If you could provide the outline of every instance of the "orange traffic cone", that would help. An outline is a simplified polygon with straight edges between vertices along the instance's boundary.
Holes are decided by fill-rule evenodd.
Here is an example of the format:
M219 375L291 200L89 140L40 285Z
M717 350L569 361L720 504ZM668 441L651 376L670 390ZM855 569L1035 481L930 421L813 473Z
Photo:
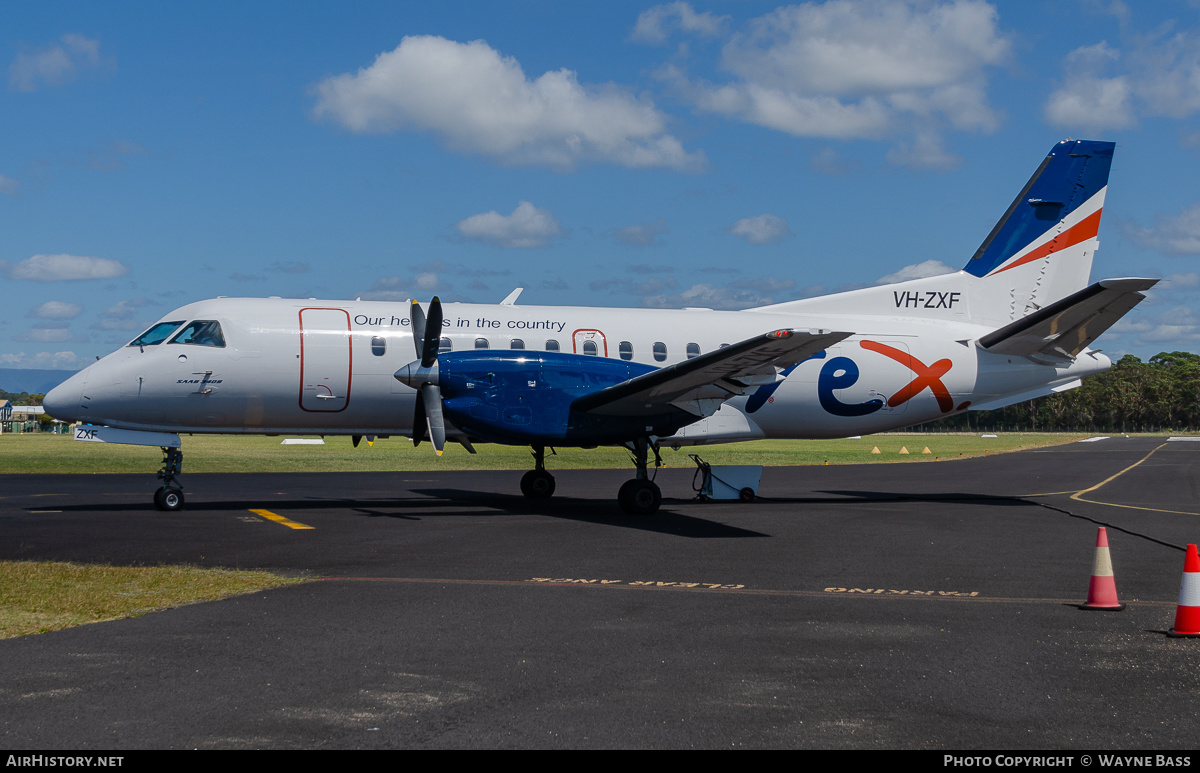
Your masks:
M1188 544L1187 549L1174 627L1167 634L1172 637L1200 637L1200 557L1195 544Z
M1087 601L1079 609L1106 611L1119 611L1125 609L1125 605L1120 603L1118 599L1105 527L1100 527L1098 531L1095 554L1089 588Z

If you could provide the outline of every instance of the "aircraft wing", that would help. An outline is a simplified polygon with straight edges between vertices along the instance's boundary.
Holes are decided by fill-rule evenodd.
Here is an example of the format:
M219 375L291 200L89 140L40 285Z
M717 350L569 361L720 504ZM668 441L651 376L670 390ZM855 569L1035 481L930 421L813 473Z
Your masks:
M1159 280L1142 278L1122 278L1102 280L988 334L979 339L979 345L988 352L1029 357L1038 360L1054 362L1071 361L1088 345L1146 297L1140 291L1151 288Z
M666 406L671 405L700 417L712 415L724 401L751 388L775 382L781 371L849 337L852 333L821 330L801 331L783 329L764 334L643 375L576 399L571 406L573 410L599 415L630 416L661 414Z

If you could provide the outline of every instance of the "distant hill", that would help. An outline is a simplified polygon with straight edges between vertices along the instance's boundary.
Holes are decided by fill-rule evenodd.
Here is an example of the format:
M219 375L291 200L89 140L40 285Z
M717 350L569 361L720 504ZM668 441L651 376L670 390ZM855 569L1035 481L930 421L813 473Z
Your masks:
M63 382L77 371L67 370L33 369L16 369L0 368L0 390L12 393L27 392L31 394L38 393L44 393Z

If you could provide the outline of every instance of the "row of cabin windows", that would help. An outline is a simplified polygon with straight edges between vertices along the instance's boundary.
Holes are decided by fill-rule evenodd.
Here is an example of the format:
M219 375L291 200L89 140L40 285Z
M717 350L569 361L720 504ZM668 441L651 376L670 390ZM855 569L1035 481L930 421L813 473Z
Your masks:
M383 356L386 351L386 337L376 336L371 339L371 351L376 356ZM633 344L627 341L621 341L618 346L619 357L623 360L632 360L634 355ZM668 355L666 343L655 342L652 349L654 359L660 362L665 361ZM583 341L582 354L592 356L600 354L596 341ZM439 353L451 352L453 347L452 340L448 337L442 337L439 342ZM685 348L688 360L701 354L698 343L688 343ZM485 350L491 348L488 339L480 337L475 339L474 349ZM545 351L560 351L559 341L548 338L545 343ZM509 348L523 351L526 347L523 339L513 338Z

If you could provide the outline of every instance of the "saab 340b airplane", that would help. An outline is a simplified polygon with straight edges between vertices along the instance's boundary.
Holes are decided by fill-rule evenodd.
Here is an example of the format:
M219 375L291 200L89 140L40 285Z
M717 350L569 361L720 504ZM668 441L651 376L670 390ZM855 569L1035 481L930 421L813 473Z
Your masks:
M739 311L518 306L516 290L499 305L430 302L427 312L415 301L404 311L387 302L221 298L196 302L173 311L127 345L81 371L46 395L43 406L55 418L78 423L75 439L161 446L165 455L155 504L166 511L182 508L180 433L350 435L357 445L362 436L428 438L439 456L448 439L472 451L474 441L532 446L535 466L520 482L528 498L550 497L556 485L545 465L545 448L623 445L632 451L637 476L621 486L617 499L625 513L648 514L658 510L662 494L647 473L651 453L657 470L660 447L774 438L835 438L886 431L971 410L987 410L1077 387L1081 379L1110 368L1111 360L1088 345L1144 298L1155 279L1125 278L1088 282L1115 144L1068 139L1055 145L963 270L954 273Z

